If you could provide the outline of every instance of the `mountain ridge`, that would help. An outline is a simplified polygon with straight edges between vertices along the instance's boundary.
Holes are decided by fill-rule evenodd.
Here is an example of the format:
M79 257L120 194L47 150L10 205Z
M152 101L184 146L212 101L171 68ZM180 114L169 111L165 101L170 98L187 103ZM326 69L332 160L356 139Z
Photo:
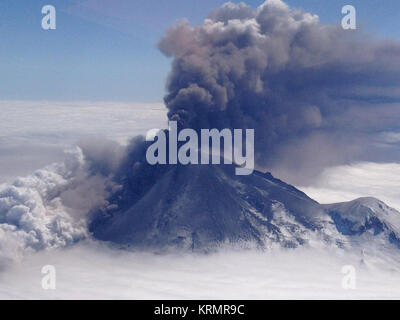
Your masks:
M243 244L252 243L261 248L276 246L294 248L305 245L333 245L341 247L354 244L354 240L373 230L377 230L372 234L386 237L388 242L400 247L399 229L384 215L399 216L400 227L400 213L374 198L362 198L363 205L357 205L361 200L349 205L345 203L322 205L294 187L276 178L269 172L265 173L257 171L248 176L235 176L234 171L235 165L175 165L171 166L145 168L139 180L147 182L145 192L137 185L130 189L126 183L120 189L124 191L110 198L110 210L95 213L89 228L96 239L142 248L159 248L174 247L196 251L208 250L226 244ZM358 207L359 221L349 218L354 210ZM364 202L368 202L376 210L382 206L384 213L372 211ZM365 216L369 216L370 220L361 220ZM120 181L130 181L126 177Z

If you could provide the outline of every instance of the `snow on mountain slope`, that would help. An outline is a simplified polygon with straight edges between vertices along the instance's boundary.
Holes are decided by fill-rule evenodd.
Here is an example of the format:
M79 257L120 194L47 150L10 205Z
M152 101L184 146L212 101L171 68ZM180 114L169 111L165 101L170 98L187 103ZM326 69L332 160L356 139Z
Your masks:
M138 187L126 192L127 186L122 187L123 193L115 195L109 206L110 210L96 214L90 228L96 238L113 242L143 247L156 247L173 246L196 250L232 243L246 245L253 243L260 247L271 246L295 247L314 241L332 242L335 231L331 218L319 204L297 189L267 174L256 172L248 176L235 176L233 165L194 165L188 166L177 165L166 167L147 190L138 197Z
M334 221L338 231L344 235L353 237L351 239L358 239L365 243L368 240L375 239L385 243L391 243L400 248L400 212L388 206L380 200L370 197L366 197L347 202L323 205L328 211Z
M275 178L269 173L265 174L257 171L248 176L237 176L234 171L235 165L178 165L153 167L144 163L134 178L120 177L120 188L109 200L108 207L95 213L89 228L95 238L120 244L143 248L157 248L174 247L193 250L206 250L225 245L234 245L264 248L279 247L295 248L301 246L313 246L317 247L333 245L344 248L356 247L362 249L373 244L390 247L394 245L400 248L400 213L374 198L362 198L346 203L321 205L296 188Z

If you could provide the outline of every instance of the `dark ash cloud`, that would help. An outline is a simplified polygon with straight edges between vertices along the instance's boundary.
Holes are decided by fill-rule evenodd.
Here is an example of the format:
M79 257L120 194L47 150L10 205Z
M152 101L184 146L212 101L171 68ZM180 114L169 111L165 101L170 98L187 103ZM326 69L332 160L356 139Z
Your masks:
M169 119L176 120L183 126L195 128L254 128L256 136L256 154L259 167L281 168L283 162L286 171L301 171L301 163L312 168L314 172L326 166L371 157L371 152L376 151L377 145L371 142L371 137L378 133L400 130L400 43L374 39L361 32L344 30L339 26L322 25L316 15L290 8L281 0L269 0L255 10L244 4L227 3L222 8L212 11L203 24L194 26L184 20L169 28L158 46L164 54L173 58L173 63L167 86L168 92L165 98Z

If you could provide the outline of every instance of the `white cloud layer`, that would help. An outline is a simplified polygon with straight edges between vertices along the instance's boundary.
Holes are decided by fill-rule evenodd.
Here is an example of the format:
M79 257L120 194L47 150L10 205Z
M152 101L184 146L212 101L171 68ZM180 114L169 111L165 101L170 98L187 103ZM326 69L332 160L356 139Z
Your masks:
M348 201L356 198L369 196L377 198L383 201L388 205L400 211L400 163L382 163L362 162L348 165L326 168L309 187L298 187L312 198L322 203L330 203Z
M40 101L0 101L0 124L0 141L18 142L29 141L58 144L61 142L65 144L75 143L77 139L87 136L101 136L124 143L133 136L144 133L150 128L164 127L166 123L166 110L162 103L133 103L111 102L62 102Z
M132 137L139 134L145 134L147 130L154 128L164 128L166 124L166 109L162 103L85 102L17 101L0 101L0 158L0 182L11 182L15 177L26 175L53 162L63 162L63 150L75 144L80 140L93 138L114 140L124 144Z
M111 249L97 243L83 243L70 249L48 252L42 252L28 257L23 263L0 275L0 298L49 299L326 299L330 298L339 299L392 299L400 297L400 266L398 261L382 260L378 253L372 252L366 253L363 257L359 254L340 251L298 249L294 250L261 252L249 251L228 251L207 255L181 254L156 255L148 253L132 252ZM56 269L56 290L43 290L41 286L42 275L41 270L44 265L53 265ZM356 273L356 290L345 290L342 286L343 277L342 268L346 265L354 266Z

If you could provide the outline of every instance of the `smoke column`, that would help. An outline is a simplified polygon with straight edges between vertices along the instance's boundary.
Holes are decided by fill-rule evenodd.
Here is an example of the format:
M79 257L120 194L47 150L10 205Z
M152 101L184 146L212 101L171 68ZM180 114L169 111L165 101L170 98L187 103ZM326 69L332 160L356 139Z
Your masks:
M281 0L269 0L255 10L244 4L227 3L219 9L214 10L201 25L192 26L186 19L170 27L159 44L159 48L166 56L173 57L172 69L167 84L168 93L165 98L169 119L178 121L182 127L201 128L254 128L256 136L256 155L259 166L266 167L283 162L297 170L301 161L303 170L309 164L312 170L356 159L364 159L371 154L370 135L378 133L388 128L398 128L399 118L400 43L373 39L359 31L342 30L339 20L337 26L322 25L316 15L290 8Z

